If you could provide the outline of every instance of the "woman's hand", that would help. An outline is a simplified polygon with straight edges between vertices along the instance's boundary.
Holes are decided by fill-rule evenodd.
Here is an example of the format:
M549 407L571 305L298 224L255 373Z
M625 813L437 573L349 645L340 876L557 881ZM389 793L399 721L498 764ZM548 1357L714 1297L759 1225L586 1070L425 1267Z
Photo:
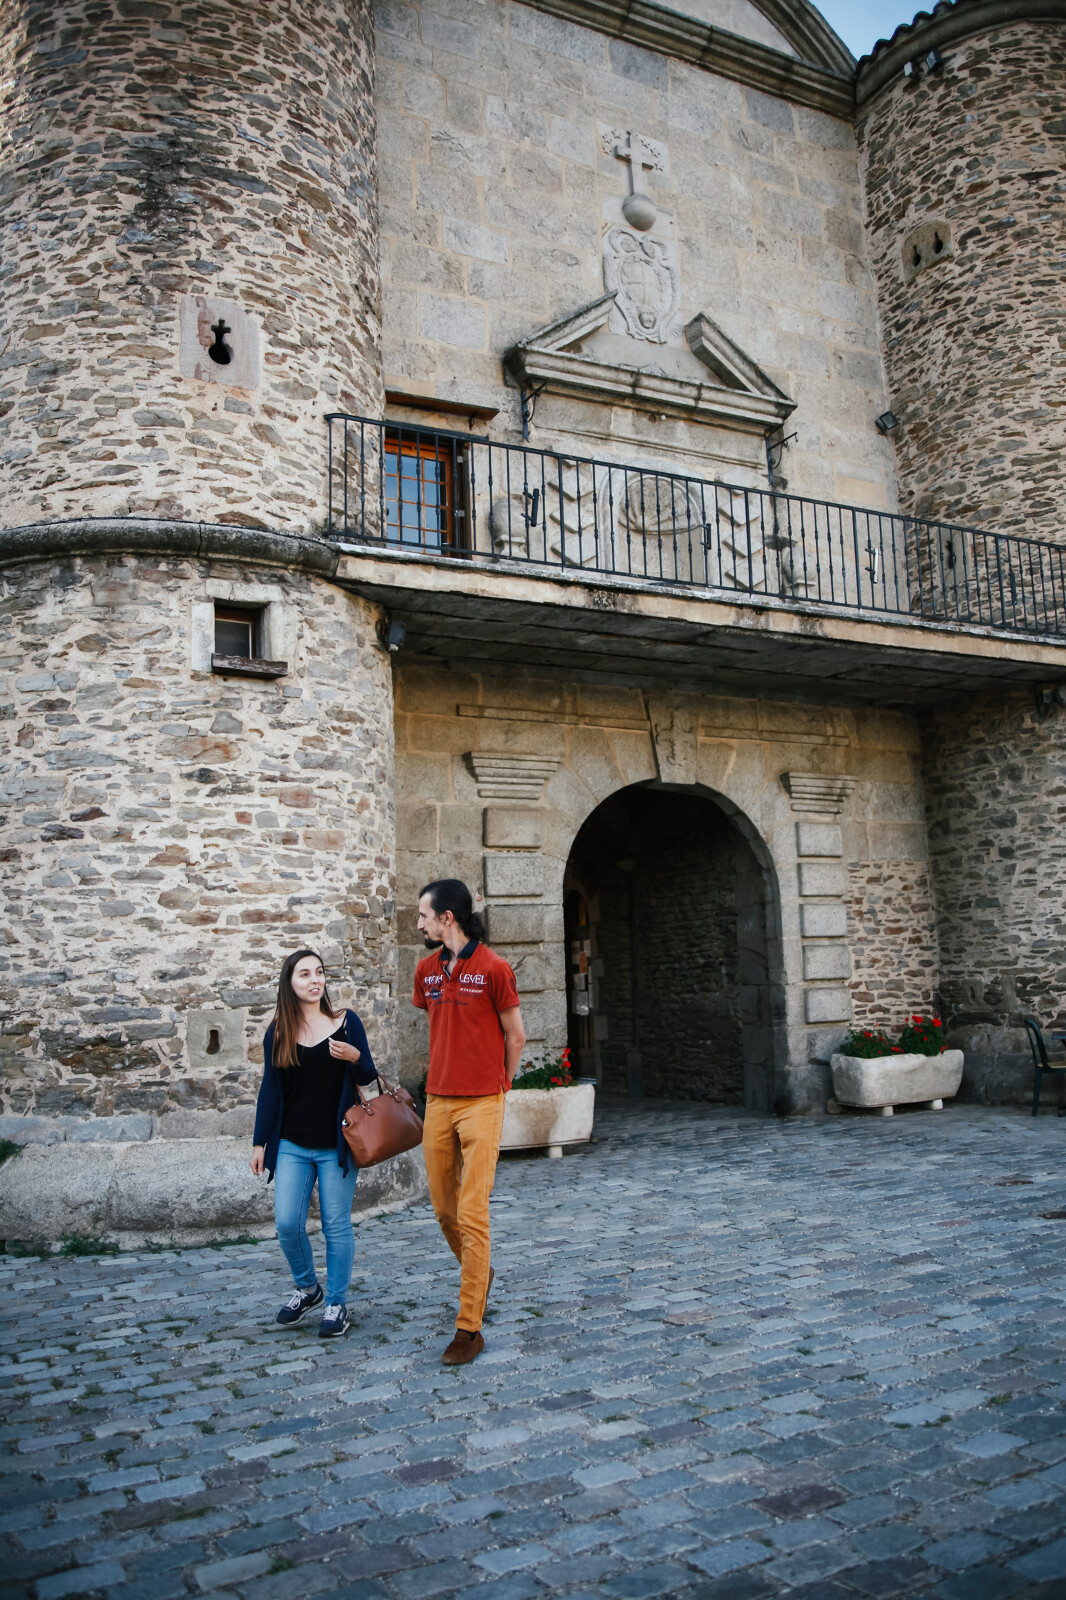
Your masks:
M250 1165L252 1173L257 1176L263 1175L264 1169L264 1163L265 1147L256 1145L253 1149Z
M343 1041L331 1037L329 1041L330 1052L332 1056L356 1064L361 1058L361 1052L355 1047Z

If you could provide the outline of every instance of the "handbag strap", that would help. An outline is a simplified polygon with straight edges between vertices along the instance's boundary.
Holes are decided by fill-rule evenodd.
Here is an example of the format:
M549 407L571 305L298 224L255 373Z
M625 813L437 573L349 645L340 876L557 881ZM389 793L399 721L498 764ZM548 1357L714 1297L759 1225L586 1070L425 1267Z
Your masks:
M374 1116L372 1103L365 1098L360 1085L356 1082L354 1085L358 1102L362 1110L369 1116ZM375 1070L375 1075L381 1088L379 1092L383 1094L386 1093L395 1098L394 1090L381 1073ZM343 1118L341 1125L345 1125Z

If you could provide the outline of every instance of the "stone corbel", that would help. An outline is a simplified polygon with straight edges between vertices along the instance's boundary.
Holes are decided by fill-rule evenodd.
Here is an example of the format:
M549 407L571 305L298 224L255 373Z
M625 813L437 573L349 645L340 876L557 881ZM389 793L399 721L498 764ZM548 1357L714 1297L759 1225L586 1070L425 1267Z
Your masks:
M838 815L854 789L857 779L849 776L826 776L808 773L786 772L781 774L781 781L790 797L792 811L798 813L815 813L825 815Z
M478 794L481 799L493 799L539 801L545 784L561 764L561 758L526 755L510 752L471 751L467 755L477 783Z

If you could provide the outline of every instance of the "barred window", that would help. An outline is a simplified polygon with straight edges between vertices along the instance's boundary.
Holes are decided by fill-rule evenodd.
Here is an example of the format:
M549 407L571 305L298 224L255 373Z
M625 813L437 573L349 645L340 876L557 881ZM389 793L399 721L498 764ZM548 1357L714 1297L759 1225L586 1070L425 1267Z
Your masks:
M384 536L389 543L418 546L445 554L467 548L465 490L466 449L460 440L444 435L407 434L401 429L388 429L384 441L383 485L385 520Z

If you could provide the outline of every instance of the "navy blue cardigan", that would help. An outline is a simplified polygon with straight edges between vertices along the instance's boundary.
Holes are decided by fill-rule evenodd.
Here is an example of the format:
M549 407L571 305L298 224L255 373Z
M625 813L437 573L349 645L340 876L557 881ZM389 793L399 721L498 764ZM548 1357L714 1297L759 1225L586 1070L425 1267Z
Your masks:
M258 1097L252 1144L264 1147L264 1165L271 1182L276 1166L283 1116L283 1096L281 1072L273 1063L274 1022L271 1022L264 1039L264 1071ZM342 1116L357 1099L356 1085L372 1083L377 1076L363 1024L355 1012L349 1009L345 1013L346 1041L360 1051L359 1063L347 1063L342 1093L337 1112L337 1141L338 1163L342 1171L347 1173L350 1154L340 1126Z

